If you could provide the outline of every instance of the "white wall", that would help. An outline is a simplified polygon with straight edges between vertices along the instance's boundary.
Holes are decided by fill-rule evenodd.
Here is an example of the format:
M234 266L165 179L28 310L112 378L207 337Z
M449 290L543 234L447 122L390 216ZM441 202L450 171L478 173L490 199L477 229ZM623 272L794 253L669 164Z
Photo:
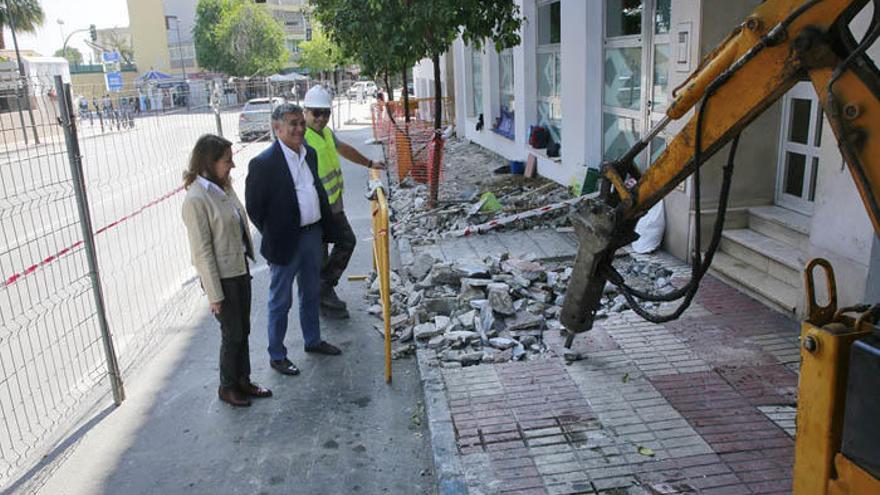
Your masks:
M826 257L834 267L838 290L838 303L843 306L864 302L880 302L864 300L866 296L875 297L876 288L867 287L869 270L876 272L880 269L880 259L871 256L876 235L848 168L844 163L838 148L836 139L826 120L823 126L820 163L810 238L809 257ZM872 10L870 3L854 20L851 27L855 34L864 33L868 26ZM868 51L868 55L876 62L880 61L880 47L875 43Z

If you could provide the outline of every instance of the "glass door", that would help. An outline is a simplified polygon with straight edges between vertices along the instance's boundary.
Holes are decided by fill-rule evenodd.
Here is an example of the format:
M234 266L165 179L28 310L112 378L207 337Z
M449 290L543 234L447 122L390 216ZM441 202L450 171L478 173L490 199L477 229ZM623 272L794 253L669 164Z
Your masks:
M783 112L780 136L780 151L778 159L776 189L776 204L806 214L812 214L816 191L823 116L814 90L809 82L799 82L783 97Z
M671 0L605 0L605 33L603 101L602 117L603 127L603 159L610 160L618 158L636 142L642 133L662 118L668 104L669 40ZM665 138L662 134L653 140L648 149L637 158L637 166L643 169L647 167L649 156L653 161L665 147Z

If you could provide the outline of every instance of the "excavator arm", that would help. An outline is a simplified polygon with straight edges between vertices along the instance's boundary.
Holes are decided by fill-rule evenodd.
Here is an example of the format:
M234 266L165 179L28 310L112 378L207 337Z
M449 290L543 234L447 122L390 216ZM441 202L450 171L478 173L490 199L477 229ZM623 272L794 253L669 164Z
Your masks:
M798 81L809 78L815 87L876 231L880 232L880 75L849 32L848 23L870 0L769 0L763 3L722 42L677 90L664 118L619 160L603 165L601 195L587 202L571 217L581 242L573 274L561 315L561 321L569 333L569 346L573 335L590 329L606 282L614 273L609 273L614 251L632 242L636 222L650 208L700 167L703 161L734 139L751 122L789 90ZM689 115L689 120L642 176L633 161L665 126ZM880 27L876 19L880 13L875 5L874 31ZM701 254L696 250L694 256L699 265ZM694 267L703 273L709 266Z

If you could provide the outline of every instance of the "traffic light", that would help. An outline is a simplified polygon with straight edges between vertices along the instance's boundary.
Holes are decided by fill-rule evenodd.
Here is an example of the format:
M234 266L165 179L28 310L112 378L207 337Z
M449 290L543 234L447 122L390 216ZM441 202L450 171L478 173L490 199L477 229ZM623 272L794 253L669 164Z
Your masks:
M97 42L97 37L96 26L92 23L89 27L89 32L90 38L92 42Z

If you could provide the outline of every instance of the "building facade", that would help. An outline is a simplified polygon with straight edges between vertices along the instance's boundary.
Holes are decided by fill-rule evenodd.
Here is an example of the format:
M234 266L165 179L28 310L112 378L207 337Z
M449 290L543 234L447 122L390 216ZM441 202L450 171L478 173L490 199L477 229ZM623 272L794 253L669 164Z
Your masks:
M761 1L757 0L517 0L524 18L520 45L498 53L491 44L478 48L456 41L448 54L455 77L450 91L455 97L458 134L509 159L522 160L535 155L539 174L580 192L589 168L598 169L603 161L616 159L663 117L674 90ZM752 123L741 136L722 243L713 263L714 274L782 311L800 316L804 309L802 270L807 259L825 257L835 266L841 304L853 304L878 296L878 263L871 254L880 251L873 229L810 84L802 81ZM666 229L663 248L681 259L689 259L693 251L696 208L702 216L702 249L707 246L717 210L724 152L707 161L702 170L701 204L695 204L691 178L664 198ZM663 152L667 141L690 119L691 114L667 127L636 160L642 169ZM558 158L528 145L530 127L543 126L561 149ZM429 62L415 68L417 96L424 96L433 78ZM854 32L866 30L871 12L862 12L851 25ZM868 53L880 61L877 45Z
M287 67L296 67L299 56L299 44L310 36L309 9L307 0L267 0L264 7L283 28L285 37L285 46L290 51Z

